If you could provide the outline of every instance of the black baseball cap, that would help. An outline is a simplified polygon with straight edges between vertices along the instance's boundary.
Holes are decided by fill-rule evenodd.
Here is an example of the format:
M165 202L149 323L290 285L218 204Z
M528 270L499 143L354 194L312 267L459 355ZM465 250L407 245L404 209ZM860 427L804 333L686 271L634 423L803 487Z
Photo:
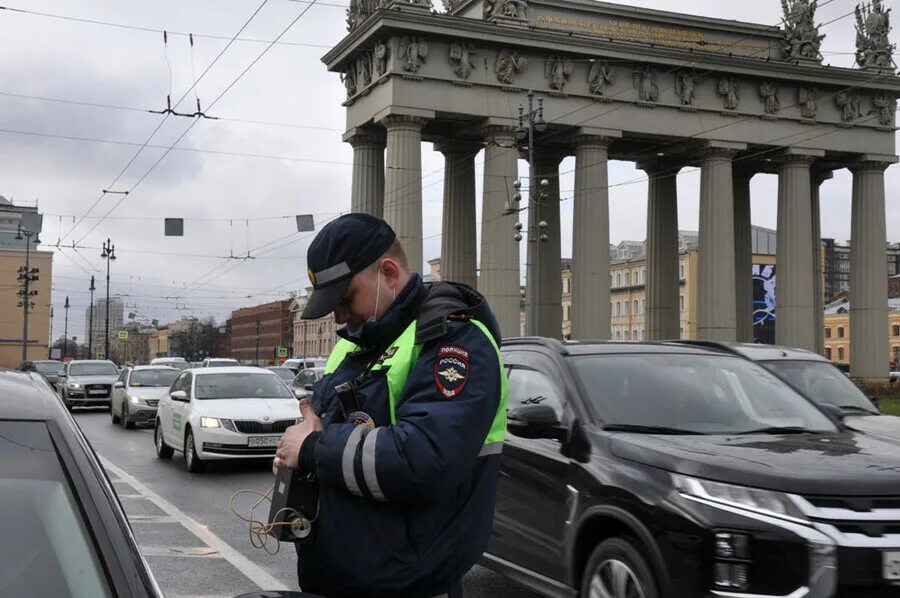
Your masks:
M328 224L316 235L307 252L308 274L314 290L301 315L302 319L317 319L329 314L341 300L353 276L372 264L386 252L396 238L395 232L384 220L365 213L352 213L341 216Z

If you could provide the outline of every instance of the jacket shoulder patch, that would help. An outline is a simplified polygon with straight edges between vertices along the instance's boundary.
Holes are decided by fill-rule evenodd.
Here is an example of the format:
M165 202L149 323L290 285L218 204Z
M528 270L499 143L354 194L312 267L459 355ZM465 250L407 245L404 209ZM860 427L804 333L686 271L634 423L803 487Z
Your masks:
M434 365L434 379L437 387L443 397L447 399L452 399L462 392L468 380L470 365L469 351L457 345L439 345Z

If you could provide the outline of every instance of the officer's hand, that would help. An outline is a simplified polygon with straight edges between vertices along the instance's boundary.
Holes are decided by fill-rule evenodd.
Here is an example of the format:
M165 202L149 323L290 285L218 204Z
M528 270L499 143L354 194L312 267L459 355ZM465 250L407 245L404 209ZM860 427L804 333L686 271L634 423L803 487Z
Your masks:
M273 465L273 472L277 472L277 467L283 465L294 469L298 468L299 455L300 449L304 441L312 432L323 430L321 422L315 413L308 399L302 399L299 404L303 421L299 424L289 427L282 436L277 449L275 461Z

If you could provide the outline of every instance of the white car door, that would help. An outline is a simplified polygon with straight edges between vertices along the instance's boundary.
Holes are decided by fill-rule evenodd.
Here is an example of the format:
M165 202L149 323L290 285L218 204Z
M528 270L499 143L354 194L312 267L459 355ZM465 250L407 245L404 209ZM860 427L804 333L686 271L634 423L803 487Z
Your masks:
M170 446L182 450L184 443L185 429L189 419L190 405L190 400L192 396L193 376L191 372L184 372L184 378L178 390L183 390L186 394L188 398L188 402L171 400L171 409L172 413L170 418L172 435Z
M160 402L158 408L158 415L166 443L172 447L181 447L178 432L175 428L175 413L176 406L182 404L171 398L168 392ZM185 381L189 379L189 372L184 372L177 377L170 388L170 392L184 390Z
M125 398L125 388L116 388L115 384L113 386L111 398L111 407L112 413L120 416L122 414ZM115 383L121 383L127 388L128 378L132 368L125 368Z

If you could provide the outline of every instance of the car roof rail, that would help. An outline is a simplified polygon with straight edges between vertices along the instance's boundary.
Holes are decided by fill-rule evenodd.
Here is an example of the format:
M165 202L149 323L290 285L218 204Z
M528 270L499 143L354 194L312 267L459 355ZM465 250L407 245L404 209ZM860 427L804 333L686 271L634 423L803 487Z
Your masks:
M515 337L503 339L502 344L503 347L519 346L538 345L551 350L557 353L564 355L569 354L563 342L553 338L536 336L525 336L523 337Z
M728 353L743 356L736 348L725 342L712 340L694 339L673 339L675 340L662 341L663 344L674 344L692 346L716 349Z

